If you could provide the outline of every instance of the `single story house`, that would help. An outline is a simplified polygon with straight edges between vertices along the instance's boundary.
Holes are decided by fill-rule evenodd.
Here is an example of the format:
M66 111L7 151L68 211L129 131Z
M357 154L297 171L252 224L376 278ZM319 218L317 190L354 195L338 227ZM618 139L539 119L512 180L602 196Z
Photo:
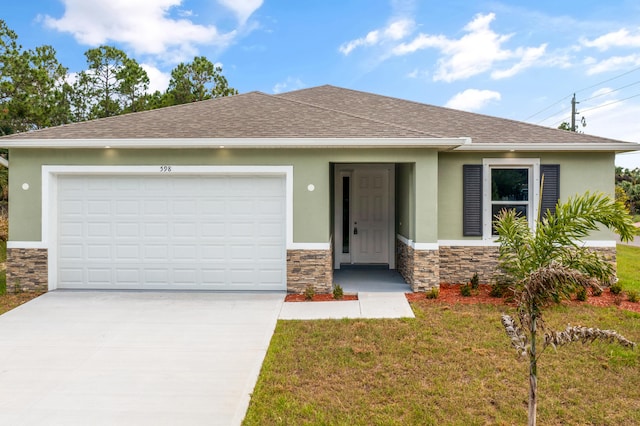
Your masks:
M532 222L540 213L537 200L542 196L542 209L553 208L557 200L589 190L614 194L614 154L638 149L639 145L341 88L328 85L273 95L257 92L49 128L0 138L0 146L9 148L10 190L7 289L174 289L197 290L284 290L301 293L310 284L319 292L330 292L334 270L346 264L383 265L398 270L416 292L447 282L465 282L476 272L487 282L495 269L497 249L491 217L503 207L516 208ZM615 237L608 230L594 233L585 244L615 257Z

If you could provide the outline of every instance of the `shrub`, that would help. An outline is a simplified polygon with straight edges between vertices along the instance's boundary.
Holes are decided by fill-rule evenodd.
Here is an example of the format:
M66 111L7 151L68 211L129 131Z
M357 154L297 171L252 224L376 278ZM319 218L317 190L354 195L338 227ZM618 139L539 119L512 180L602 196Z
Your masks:
M489 293L490 297L501 298L508 294L510 290L510 286L512 285L512 281L505 275L498 275L494 277L494 281L491 286Z
M308 300L312 300L316 293L314 288L313 285L309 284L305 289L304 294L305 299Z
M439 288L435 287L425 293L426 298L429 299L437 299L439 295Z
M592 287L591 288L591 292L592 296L599 297L603 294L603 290L602 287L598 286L594 286Z
M615 295L619 295L622 291L622 287L620 283L618 281L610 286L610 292Z
M470 283L465 283L467 284L462 285L460 289L460 292L462 296L466 297L470 297L472 294L471 287Z
M479 277L477 271L472 277L470 281L471 287L472 289L477 290L479 287Z
M343 288L338 284L335 284L333 288L333 298L339 300L343 298L344 294Z
M587 291L585 287L578 287L577 291L576 292L576 299L580 301L586 301L587 299Z
M629 302L636 303L640 300L640 292L639 292L635 290L630 290L628 291L627 292L627 299Z

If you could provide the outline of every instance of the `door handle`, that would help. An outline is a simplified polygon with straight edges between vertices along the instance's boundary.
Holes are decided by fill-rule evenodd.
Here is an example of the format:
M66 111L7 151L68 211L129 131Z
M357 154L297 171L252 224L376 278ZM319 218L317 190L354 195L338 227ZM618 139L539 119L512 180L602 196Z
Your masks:
M357 227L354 227L354 235L357 235L358 234L358 230Z

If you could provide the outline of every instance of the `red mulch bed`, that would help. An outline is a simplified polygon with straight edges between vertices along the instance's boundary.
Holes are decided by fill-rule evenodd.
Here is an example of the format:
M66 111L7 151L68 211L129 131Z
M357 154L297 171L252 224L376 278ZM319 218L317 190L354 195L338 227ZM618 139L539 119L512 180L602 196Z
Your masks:
M438 299L426 299L425 293L405 293L409 302L421 300L431 301L435 303L443 303L456 304L454 303L467 304L484 303L488 304L513 306L514 305L501 298L496 298L489 296L490 285L480 285L478 290L474 291L472 296L467 297L460 295L460 284L441 284ZM565 303L572 304L588 304L601 307L614 306L631 311L640 312L640 303L634 303L627 301L625 295L615 295L608 290L610 289L605 289L601 296L593 296L590 293L586 301L582 302L574 299Z
M329 293L327 294L315 294L311 300L307 300L304 294L287 294L285 298L285 302L315 302L338 301L349 301L358 300L357 294L344 294L343 299L334 299L333 294Z

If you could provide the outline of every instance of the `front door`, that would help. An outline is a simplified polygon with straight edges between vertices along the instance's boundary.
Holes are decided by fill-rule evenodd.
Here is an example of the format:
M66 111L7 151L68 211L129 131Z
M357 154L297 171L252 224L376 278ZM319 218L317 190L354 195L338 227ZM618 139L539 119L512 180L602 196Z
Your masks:
M393 256L393 226L394 222L393 193L391 189L393 185L394 169L393 165L336 165L336 214L335 251L336 257L335 266L338 270L341 264L388 264L391 268L395 267Z

